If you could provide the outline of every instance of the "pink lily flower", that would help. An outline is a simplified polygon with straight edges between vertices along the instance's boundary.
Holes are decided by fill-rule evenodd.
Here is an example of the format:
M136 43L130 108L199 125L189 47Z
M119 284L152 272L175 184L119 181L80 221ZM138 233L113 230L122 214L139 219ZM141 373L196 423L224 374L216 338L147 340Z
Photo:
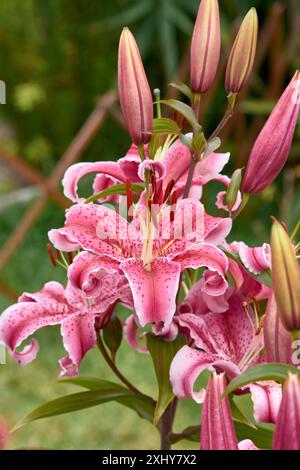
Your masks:
M247 278L242 286L236 287L229 286L225 294L213 298L203 292L202 280L195 284L186 298L179 307L179 313L174 319L180 330L188 339L188 345L181 348L173 359L170 370L170 380L172 384L174 393L178 398L191 397L197 402L203 402L204 390L194 391L194 385L199 375L206 369L226 372L229 379L239 375L249 368L261 362L260 354L263 349L263 333L259 325L258 318L248 303L248 299L243 292L248 283ZM254 405L254 416L257 422L275 422L281 396L281 387L274 382L267 382L260 384L252 384L248 386ZM259 292L255 287L253 293ZM251 290L246 293L251 295Z
M214 295L224 292L228 286L225 276L228 265L227 258L215 245L223 243L231 228L231 220L211 217L204 214L203 206L197 201L186 199L178 202L175 207L174 221L171 220L172 206L162 206L157 228L152 222L146 210L146 221L139 211L146 208L141 203L134 212L133 220L130 224L116 212L106 207L92 204L72 206L67 212L65 226L60 229L49 231L49 237L56 248L66 251L73 251L75 247L90 251L88 255L80 253L75 259L69 275L73 285L85 290L88 285L89 295L96 295L98 271L104 268L123 272L129 283L133 295L135 311L142 327L147 323L163 322L166 326L170 324L176 309L176 297L179 285L180 274L185 268L207 267L205 278L205 289ZM197 228L197 220L203 227ZM90 291L90 285L94 286L93 292Z
M170 371L170 378L175 395L180 398L185 397L192 397L196 401L202 401L202 391L198 392L194 391L194 385L199 375L206 369L212 369L225 371L230 379L240 374L250 367L259 362L259 355L263 348L262 332L256 334L259 326L258 320L249 304L245 312L244 299L240 292L233 291L230 295L230 287L226 296L221 300L227 303L226 311L221 312L219 307L217 313L211 312L203 314L199 312L198 307L188 313L180 313L176 318L177 323L189 340L189 346L185 346L179 350L173 360ZM202 287L200 280L191 290L184 304L186 312L188 305L203 304Z
M256 194L262 191L271 184L281 171L286 163L291 146L299 114L300 104L300 72L297 71L272 112L265 125L261 131L254 145L249 158L242 184L243 192Z
M238 443L231 414L230 406L228 397L222 398L222 396L227 386L225 375L224 373L219 375L213 372L209 382L202 410L200 445L201 450L258 450L251 440L245 440Z
M79 198L77 190L80 179L86 175L92 173L97 173L94 183L94 193L96 194L116 182L125 183L129 180L134 183L139 183L143 182L141 169L139 172L140 165L146 164L140 160L137 146L132 145L126 156L115 162L78 163L71 166L66 172L63 179L64 195L74 202L83 201ZM158 179L162 184L162 189L166 189L169 183L173 180L175 184L174 188L179 190L183 193L191 159L191 154L189 149L178 140L165 149L161 149L157 156L154 160L148 161L157 166L158 174ZM195 197L199 199L201 195L201 186L213 179L217 179L220 173L229 160L229 153L211 153L198 163L195 170L194 186L198 187ZM145 145L144 150L145 155L147 155L147 148Z
M300 450L300 381L299 376L290 373L284 385L282 399L276 423L273 441L273 450Z
M112 313L111 308L118 300L131 307L132 302L131 294L125 277L114 273L107 273L101 277L101 291L99 288L99 296L92 299L87 297L82 291L74 288L69 284L66 289L60 284L56 282L47 282L42 290L33 294L25 293L19 298L19 302L6 309L0 318L0 338L6 345L14 358L21 366L25 366L36 358L39 348L38 342L34 339L20 352L16 350L23 342L36 331L43 327L57 324L61 325L61 332L63 339L63 343L68 355L60 360L61 376L72 376L77 375L80 363L87 351L95 346L96 342L95 322L108 311Z

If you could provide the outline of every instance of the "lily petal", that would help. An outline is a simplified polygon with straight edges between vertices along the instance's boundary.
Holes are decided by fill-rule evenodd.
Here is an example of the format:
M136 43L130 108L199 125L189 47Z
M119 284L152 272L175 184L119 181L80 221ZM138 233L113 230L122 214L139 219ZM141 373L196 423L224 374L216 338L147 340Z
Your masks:
M78 368L86 352L96 346L95 320L95 316L89 313L82 315L71 315L62 322L61 330L64 346L69 355L70 362L66 368L66 359L61 363L67 371L62 375L73 376L78 374ZM70 367L72 362L73 367Z
M176 297L179 285L180 271L180 264L160 258L151 263L151 270L146 270L143 265L142 261L131 259L122 262L120 266L128 280L133 295L135 310L141 326L153 322L164 322L166 326L170 324L176 309Z
M259 448L255 446L255 445L250 439L246 439L240 442L239 441L238 448L240 450L247 450L245 451L259 450Z
M126 320L124 324L124 336L129 345L139 352L145 353L148 352L147 348L138 342L137 338L139 330L139 327L136 322L135 319L134 315L130 315Z
M172 385L174 394L179 398L192 397L196 402L201 403L203 402L204 394L204 390L194 391L194 386L197 379L202 372L207 369L212 370L218 368L227 372L229 376L233 377L239 373L239 369L232 363L219 358L214 354L208 353L194 349L188 346L185 346L179 350L172 361L170 369L170 381Z
M21 302L10 307L4 311L0 318L0 338L8 347L16 361L23 365L25 365L35 359L38 349L38 343L34 340L30 345L25 347L22 352L15 351L19 345L36 331L41 328L50 325L60 324L69 310L66 303L59 303L55 301L46 301L42 303L36 302Z
M81 178L88 174L93 173L101 173L114 178L119 181L124 182L127 180L122 170L117 162L100 162L90 163L78 163L70 166L66 172L62 181L65 196L74 202L78 202L79 198L77 191L78 187L78 183Z
M275 382L270 381L268 382L254 383L249 385L251 396L254 406L254 417L257 423L276 423L276 421L281 401L282 395L281 386Z
M239 248L239 255L242 262L247 269L254 274L260 274L263 270L270 269L271 265L271 259L270 246L266 243L261 247L250 248L244 243L240 241Z

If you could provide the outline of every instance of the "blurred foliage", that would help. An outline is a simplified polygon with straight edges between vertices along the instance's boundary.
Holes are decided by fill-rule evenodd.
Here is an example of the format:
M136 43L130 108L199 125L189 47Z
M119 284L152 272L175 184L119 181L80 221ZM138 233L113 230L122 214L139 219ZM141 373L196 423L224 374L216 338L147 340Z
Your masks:
M1 69L1 79L7 83L7 104L0 109L2 119L9 122L16 133L16 151L33 164L48 173L74 136L96 103L97 97L115 85L118 39L122 26L127 25L131 27L139 42L152 87L165 84L174 74L189 43L199 0L114 0L107 2L92 0L2 0L0 12L0 63L5 64ZM222 32L225 49L232 41L231 29L233 20L238 21L252 5L257 6L262 22L274 0L224 0L220 2L222 13ZM87 158L92 159L112 158L125 149L128 139L114 122L105 126L89 148ZM217 97L216 106L220 103Z

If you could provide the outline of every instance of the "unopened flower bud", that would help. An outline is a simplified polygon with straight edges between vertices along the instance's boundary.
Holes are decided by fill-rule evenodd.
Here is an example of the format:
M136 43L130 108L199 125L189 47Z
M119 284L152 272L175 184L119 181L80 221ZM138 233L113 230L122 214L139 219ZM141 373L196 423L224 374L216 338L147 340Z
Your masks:
M283 325L287 330L292 332L300 329L300 268L296 256L295 249L286 231L278 221L275 221L272 228L271 241L272 267L272 271L273 287L279 315Z
M264 338L264 342L267 362L274 363L292 364L292 342L291 335L284 327L278 314L276 301L273 294L269 299L263 324Z
M121 344L123 332L123 328L121 322L117 316L113 315L110 321L103 331L103 338L105 343L111 352L112 356L113 357L114 357Z
M124 28L120 38L119 48L118 71L118 84L120 100L123 116L130 135L133 141L136 145L145 144L149 142L151 135L153 116L153 105L152 96L141 58L139 50L133 35L128 28Z
M273 441L273 450L300 450L300 405L299 407L300 399L300 379L298 375L294 374L289 374L284 386L282 399L276 423Z
M194 93L203 93L207 91L214 81L219 63L221 43L220 35L220 22L218 0L202 0L199 9L192 38L191 49L191 88Z
M231 211L235 205L237 200L242 178L242 170L240 169L236 169L238 170L235 170L231 178L226 194L226 203L228 207L229 210Z
M256 51L258 30L258 18L255 8L251 8L243 20L229 56L226 72L225 86L228 94L233 94L241 92L247 83L252 71L254 63Z
M256 194L262 191L272 183L281 171L285 164L291 147L294 133L298 118L300 106L300 72L297 71L292 80L282 95L255 142L248 161L243 181L242 187L244 192Z

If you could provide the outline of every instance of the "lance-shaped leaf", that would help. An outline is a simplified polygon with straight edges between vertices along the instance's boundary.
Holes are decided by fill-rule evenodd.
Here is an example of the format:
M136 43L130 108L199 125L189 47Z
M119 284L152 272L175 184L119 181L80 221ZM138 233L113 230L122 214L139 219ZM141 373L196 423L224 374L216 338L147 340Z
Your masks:
M115 184L112 186L96 194L94 194L87 199L86 198L85 204L91 203L105 197L115 195L126 195L127 188L126 184L120 183L122 184ZM142 193L144 189L144 185L136 183L132 183L131 186L132 192L137 193Z
M180 129L178 125L174 120L166 118L155 118L153 122L153 128L152 130L153 134L166 134L179 135L180 133Z
M162 337L151 334L147 334L147 347L151 355L158 384L158 398L154 416L154 424L157 425L164 412L174 397L173 389L172 388L169 377L170 366L173 359L178 350L185 344L185 340L181 337L177 337L176 341L168 342Z
M275 221L272 228L271 241L272 263L272 268L273 288L280 318L285 328L290 331L300 330L300 267L296 255L295 249L286 231L280 223Z
M160 100L159 102L166 105L170 107L181 114L189 123L192 127L194 131L198 132L201 130L201 126L200 126L194 113L191 107L186 104L174 99L170 99L168 100Z
M174 88L178 90L188 98L191 100L193 95L190 87L184 83L179 81L174 81L169 84L169 85Z
M13 429L14 431L27 424L34 421L55 416L93 407L111 401L116 401L136 411L142 417L152 422L153 417L153 413L149 412L150 408L154 409L154 403L149 397L142 395L137 395L124 387L118 385L107 381L100 381L96 384L98 388L61 397L38 407L19 421ZM64 383L76 383L76 378L71 381L65 380ZM85 387L83 380L80 385Z
M274 380L283 383L288 376L289 372L296 374L300 376L300 370L293 366L280 364L271 363L267 364L259 365L247 370L246 372L238 376L230 382L225 391L224 395L228 395L237 389L254 382L269 380Z

